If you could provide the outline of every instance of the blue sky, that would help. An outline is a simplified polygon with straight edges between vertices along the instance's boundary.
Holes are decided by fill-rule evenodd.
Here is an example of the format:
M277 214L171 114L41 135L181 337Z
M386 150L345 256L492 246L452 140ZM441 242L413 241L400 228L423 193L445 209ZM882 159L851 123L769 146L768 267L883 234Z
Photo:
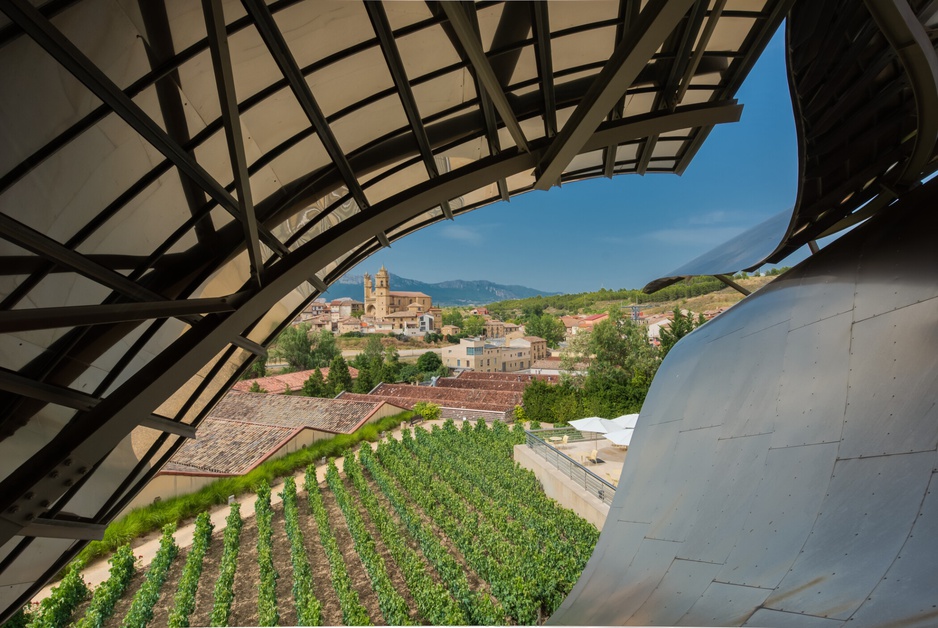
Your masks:
M500 202L426 228L394 243L359 265L352 273L374 272L383 264L396 275L433 283L453 279L485 279L504 284L517 284L552 292L580 292L600 289L638 288L782 210L792 208L797 192L796 138L783 58L783 26L776 34L736 95L744 107L740 123L716 126L682 177L668 174L630 175L593 179L513 197L509 203Z

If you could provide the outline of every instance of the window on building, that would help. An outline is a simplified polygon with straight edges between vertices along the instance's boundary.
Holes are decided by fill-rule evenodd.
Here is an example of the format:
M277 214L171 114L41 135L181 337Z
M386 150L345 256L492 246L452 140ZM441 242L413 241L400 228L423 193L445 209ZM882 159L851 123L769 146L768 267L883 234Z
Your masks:
M459 359L457 359L457 366L458 368L461 364L461 360Z

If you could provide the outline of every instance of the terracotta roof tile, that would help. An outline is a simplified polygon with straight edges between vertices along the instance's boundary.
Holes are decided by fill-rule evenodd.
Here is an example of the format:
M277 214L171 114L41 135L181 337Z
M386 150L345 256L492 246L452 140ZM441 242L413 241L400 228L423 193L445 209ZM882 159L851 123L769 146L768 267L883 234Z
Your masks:
M269 376L265 377L238 381L231 389L242 392L248 392L255 382L269 394L284 394L288 385L292 391L301 389L306 380L312 375L315 369L307 370ZM354 379L358 378L358 370L353 367L349 367L350 376ZM328 378L329 367L320 369L324 378Z
M196 439L186 441L164 468L164 472L207 474L238 475L245 473L267 458L302 430L309 429L333 433L352 433L370 417L382 404L383 400L377 399L358 400L309 398L305 397L231 392L215 407L197 428ZM402 409L402 404L393 404Z

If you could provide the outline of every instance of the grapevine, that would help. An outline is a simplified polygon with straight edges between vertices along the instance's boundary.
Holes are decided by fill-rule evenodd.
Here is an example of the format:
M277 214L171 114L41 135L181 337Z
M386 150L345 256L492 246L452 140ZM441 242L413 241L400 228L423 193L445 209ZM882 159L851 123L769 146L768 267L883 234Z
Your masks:
M267 482L263 481L257 492L255 507L258 534L257 549L260 578L258 597L258 625L263 626L275 626L279 624L279 615L276 594L276 581L278 577L273 561L272 536L272 522L273 512L270 501L271 490Z
M77 628L100 628L113 612L115 604L123 594L135 572L135 557L129 544L120 547L110 559L109 578L95 589L91 602L84 616L77 624Z
M294 577L293 590L293 596L297 609L297 624L303 626L313 626L321 624L321 603L316 598L313 591L313 581L311 569L305 548L303 535L299 522L299 516L295 481L294 477L290 476L285 479L284 489L282 493L286 529L291 548L291 559Z
M345 562L329 524L328 517L317 481L315 467L311 464L307 469L305 474L306 486L310 509L316 521L320 536L321 543L325 550L329 562L333 585L338 597L343 616L343 622L347 625L372 625L371 620L352 585Z
M196 520L192 547L187 557L174 600L175 606L169 617L169 627L174 628L183 628L189 626L189 617L194 609L195 605L196 594L201 576L204 557L211 539L213 527L208 512L202 512L197 516Z
M231 504L230 512L226 520L226 527L223 540L223 552L221 560L220 572L214 588L214 599L210 622L211 626L227 626L233 597L233 585L240 545L240 533L242 525L242 519L240 515L240 505L237 501Z
M167 576L170 566L178 551L173 535L176 529L176 524L167 524L163 529L158 551L151 563L144 582L133 598L129 612L125 617L122 624L122 628L144 628L152 618L153 614L153 608L159 597L160 590Z

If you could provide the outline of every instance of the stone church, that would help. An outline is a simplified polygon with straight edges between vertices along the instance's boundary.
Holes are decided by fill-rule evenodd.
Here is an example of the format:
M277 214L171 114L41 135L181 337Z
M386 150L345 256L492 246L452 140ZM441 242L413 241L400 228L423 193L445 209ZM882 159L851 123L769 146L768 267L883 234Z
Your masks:
M424 293L409 291L391 291L389 284L389 273L383 265L375 276L374 281L369 273L364 274L364 288L365 318L373 320L376 327L381 328L389 325L393 331L439 331L441 324L441 310L432 305L432 298Z

